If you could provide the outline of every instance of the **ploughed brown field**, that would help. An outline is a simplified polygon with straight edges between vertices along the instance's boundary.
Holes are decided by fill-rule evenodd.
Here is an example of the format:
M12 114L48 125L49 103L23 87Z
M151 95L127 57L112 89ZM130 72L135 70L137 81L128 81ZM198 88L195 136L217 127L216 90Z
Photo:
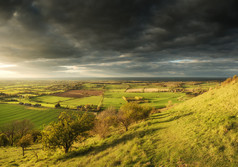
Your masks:
M135 89L127 89L126 92L129 93L146 93L161 92L169 92L170 90L171 89L165 88L161 89L157 88L143 88L145 89L141 88L137 88Z
M72 97L79 98L93 96L98 96L102 95L103 91L93 90L69 90L71 91L67 91L62 93L58 93L54 94L55 96L66 97Z

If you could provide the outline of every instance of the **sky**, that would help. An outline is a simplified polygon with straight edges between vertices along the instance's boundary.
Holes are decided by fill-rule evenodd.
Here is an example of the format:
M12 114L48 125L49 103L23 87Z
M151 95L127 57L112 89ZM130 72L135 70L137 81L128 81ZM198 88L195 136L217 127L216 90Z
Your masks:
M237 74L238 68L238 0L232 0L69 0L0 0L0 78L53 78L76 77L227 77Z

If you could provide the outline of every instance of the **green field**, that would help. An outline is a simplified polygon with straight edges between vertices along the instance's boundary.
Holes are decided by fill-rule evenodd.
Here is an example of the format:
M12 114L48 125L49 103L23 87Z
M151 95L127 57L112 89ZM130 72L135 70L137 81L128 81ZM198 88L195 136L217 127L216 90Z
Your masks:
M0 126L15 120L20 120L27 119L33 122L34 126L38 129L42 129L44 124L46 125L53 121L57 120L57 118L61 110L56 109L38 108L29 107L17 105L5 104L0 104Z
M118 92L114 92L106 92L104 95L104 103L103 101L104 107L106 107L113 106L117 108L118 108L123 104L126 102L122 99L122 96L128 97L132 97L139 96L145 98L143 99L150 101L146 104L148 104L156 108L161 108L166 107L166 106L168 103L168 101L172 101L172 103L178 103L182 102L178 99L180 98L182 99L183 97L187 99L190 98L184 93L175 93L169 92L151 93L128 93L120 91Z
M45 107L49 107L54 108L57 103L59 102L62 107L65 107L75 109L80 105L84 105L89 104L98 105L102 97L103 96L93 96L81 98L62 97L56 96L44 95L46 96L39 96L28 99L22 99L20 100L21 102L34 104L38 103Z

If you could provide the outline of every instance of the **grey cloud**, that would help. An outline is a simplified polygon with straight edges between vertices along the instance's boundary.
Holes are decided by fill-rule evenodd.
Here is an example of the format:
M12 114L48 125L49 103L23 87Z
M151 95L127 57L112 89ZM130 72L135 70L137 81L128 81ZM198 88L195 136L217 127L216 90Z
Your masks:
M93 69L110 74L127 75L139 75L140 73L157 76L169 74L173 75L221 75L220 70L224 71L222 75L230 75L234 73L235 65L230 61L218 63L209 61L213 59L228 58L237 61L238 45L238 2L234 0L132 0L104 0L100 1L92 0L74 0L70 1L60 0L12 0L10 1L0 0L0 53L0 61L5 62L10 62L21 65L27 64L28 68L34 68L45 72L60 71L64 70L63 66L84 66L85 69ZM200 60L208 60L201 63L188 63L182 66L178 64L171 64L170 61L183 59ZM132 62L123 64L117 63L125 61ZM103 63L108 66L102 66ZM204 70L208 71L206 74Z

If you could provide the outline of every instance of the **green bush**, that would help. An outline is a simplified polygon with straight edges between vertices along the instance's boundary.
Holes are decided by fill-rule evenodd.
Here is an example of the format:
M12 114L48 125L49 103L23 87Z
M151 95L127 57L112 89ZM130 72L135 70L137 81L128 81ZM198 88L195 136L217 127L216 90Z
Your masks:
M30 134L31 134L32 138L34 143L39 142L40 138L41 140L42 135L40 130L32 130Z
M61 106L59 102L55 105L55 108L61 108Z
M140 105L139 104L134 102L129 102L131 103L127 103L123 105L122 105L118 113L118 120L125 128L127 132L129 126L133 123L138 121L141 120L148 118L152 109L152 108L148 106L144 106Z

